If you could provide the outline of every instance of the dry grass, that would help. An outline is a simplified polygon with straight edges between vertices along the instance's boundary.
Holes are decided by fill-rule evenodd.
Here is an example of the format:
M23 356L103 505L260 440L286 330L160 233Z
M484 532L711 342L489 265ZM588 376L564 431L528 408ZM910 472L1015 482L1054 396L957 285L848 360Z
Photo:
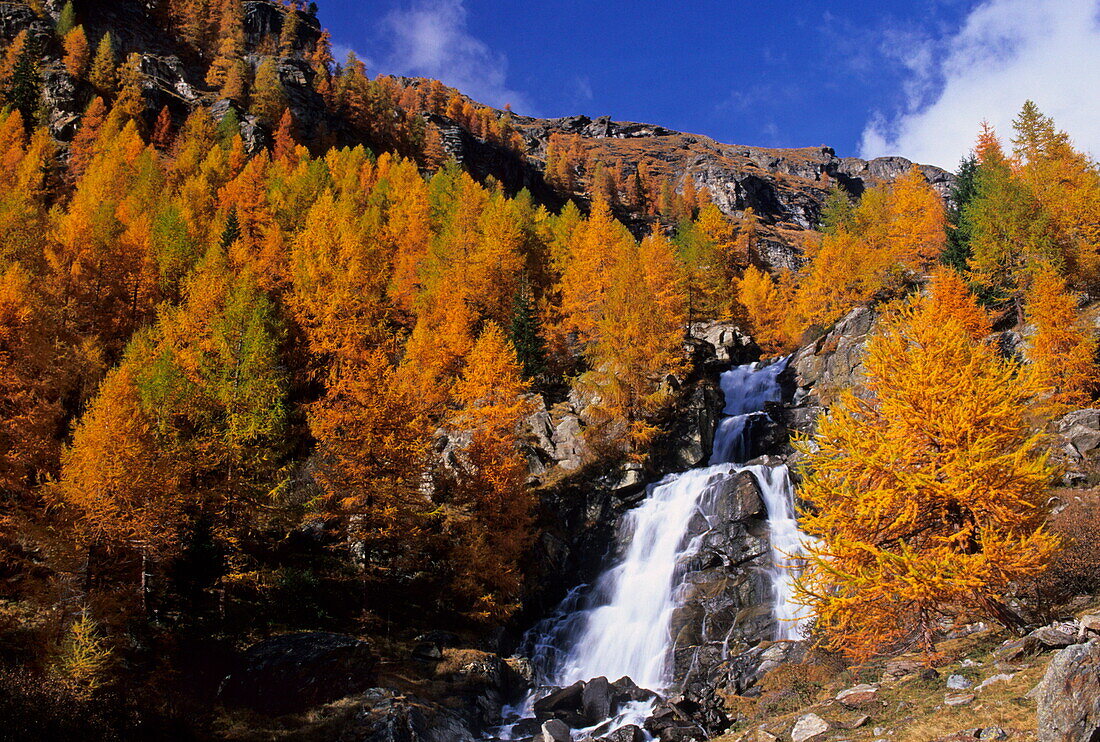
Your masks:
M878 705L857 711L848 709L833 700L838 692L858 682L877 682L884 667L880 664L861 667L858 680L849 673L835 674L831 682L822 684L817 700L795 708L785 707L781 713L771 714L759 704L745 704L745 699L730 699L742 711L755 707L760 715L751 721L742 723L729 734L718 738L714 742L757 742L757 730L761 728L781 740L788 740L791 727L801 715L812 712L829 722L834 729L822 737L822 741L870 742L876 739L887 739L891 742L932 742L977 727L997 726L1011 733L1010 739L1025 742L1036 740L1035 702L1026 695L1041 679L1050 657L1050 653L1029 659L1014 670L1004 671L996 667L992 652L1007 636L992 630L942 643L937 648L945 660L938 668L939 678L923 679L915 675L881 686ZM1004 672L1014 673L1011 680L997 682L979 691L966 690L976 698L966 705L952 707L945 704L947 677L952 674L962 674L976 685L982 680ZM865 714L870 718L857 729L845 729ZM980 663L963 667L963 660Z

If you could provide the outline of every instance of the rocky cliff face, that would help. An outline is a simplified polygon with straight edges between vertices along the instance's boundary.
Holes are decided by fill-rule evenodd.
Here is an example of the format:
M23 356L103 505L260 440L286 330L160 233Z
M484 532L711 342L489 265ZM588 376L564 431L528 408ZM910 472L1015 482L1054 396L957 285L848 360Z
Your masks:
M432 120L443 130L447 153L474 171L496 177L512 188L525 187L545 197L548 187L542 177L549 139L556 134L573 136L590 162L619 163L626 172L635 172L643 159L655 177L680 183L689 178L697 189L707 189L715 204L728 216L739 217L750 207L760 219L759 250L762 261L774 268L798 268L802 263L802 242L809 231L817 228L826 195L831 187L838 184L856 197L870 186L893 180L914 166L912 162L902 157L885 157L867 161L852 157L838 157L830 147L779 149L724 144L704 136L678 132L656 125L577 116L555 119L537 119L515 116L511 120L523 137L525 148L521 158L511 151L486 146L475 138L460 134L457 124L439 116ZM926 179L946 198L954 182L953 175L935 166L917 165ZM618 216L640 232L650 226L646 216L621 208ZM573 192L555 194L557 202L570 197L586 203L589 195L581 185Z
M204 83L204 65L177 39L165 32L158 15L160 4L147 0L75 0L74 8L93 46L107 33L111 33L120 62L133 53L138 54L148 124L164 106L180 121L197 106L209 106L218 121L234 105L217 97ZM266 39L279 38L288 13L296 13L298 22L289 55L278 58L278 73L301 136L311 139L323 129L338 135L337 123L328 121L323 100L310 86L315 72L301 57L321 36L321 28L314 12L288 9L278 0L242 0L246 61L255 68L263 61L257 52ZM58 19L65 0L46 0L46 18L38 17L28 6L15 3L0 3L0 43L8 43L25 29L41 50L40 69L44 84L44 108L51 133L62 142L71 140L91 91L66 71L61 61L64 53L51 31L51 23ZM242 136L252 153L269 143L269 132L253 117L238 109Z
M724 144L704 136L678 132L656 125L577 116L548 120L511 115L512 126L521 134L522 147L514 149L493 144L446 117L425 113L427 124L439 131L443 150L481 180L492 176L513 192L526 187L538 201L555 209L571 198L586 206L590 197L584 182L568 193L554 190L542 175L551 136L569 135L586 161L608 163L634 174L643 160L654 177L682 188L689 179L699 191L705 188L724 214L739 218L750 207L759 219L757 250L761 263L776 268L798 268L802 262L803 242L818 225L827 190L838 184L857 197L869 186L894 179L914 164L899 156L866 160L838 156L828 147L778 149ZM163 30L157 3L146 0L76 0L75 9L93 45L108 31L113 35L120 61L131 53L139 53L148 122L166 105L178 121L197 106L209 106L217 119L233 107L205 85L202 60L192 58L188 48ZM322 135L330 141L354 143L357 135L332 118L312 84L314 71L301 55L315 44L322 31L313 12L289 9L275 0L243 0L246 61L257 68L264 39L279 38L288 13L297 14L297 31L288 54L277 59L278 73L297 127L304 140L315 141ZM68 74L61 62L63 51L49 28L60 12L63 0L47 0L45 19L23 4L0 3L0 41L8 42L24 29L41 42L41 70L45 84L45 112L51 132L62 142L71 139L90 92ZM238 109L242 134L251 152L270 142L270 132L255 118ZM621 205L617 215L638 233L650 229L653 217ZM932 185L946 197L954 177L939 168L923 165L918 167ZM403 80L414 86L423 81Z

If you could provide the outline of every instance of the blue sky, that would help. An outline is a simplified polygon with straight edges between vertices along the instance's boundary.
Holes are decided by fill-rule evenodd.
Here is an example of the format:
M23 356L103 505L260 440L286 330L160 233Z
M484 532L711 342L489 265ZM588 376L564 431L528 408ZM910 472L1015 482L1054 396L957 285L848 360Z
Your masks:
M372 73L420 74L439 78L482 101L499 106L509 102L518 113L551 117L579 113L655 123L733 143L769 146L833 146L841 156L897 154L951 168L967 150L983 117L1007 134L1010 119L1027 97L1033 97L1083 148L1100 154L1100 0L925 0L744 2L740 0L575 0L571 2L491 0L319 0L322 22L332 31L338 51L353 49L365 58Z

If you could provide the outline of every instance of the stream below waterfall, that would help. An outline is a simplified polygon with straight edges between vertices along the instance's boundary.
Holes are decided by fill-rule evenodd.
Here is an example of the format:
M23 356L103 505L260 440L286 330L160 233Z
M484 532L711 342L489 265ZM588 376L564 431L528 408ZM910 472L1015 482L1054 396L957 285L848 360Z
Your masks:
M526 632L521 650L534 666L536 687L520 704L504 709L504 725L493 731L493 740L543 740L541 723L550 717L575 740L595 740L622 729L613 739L634 741L655 739L644 727L660 700L673 684L671 620L682 601L688 561L696 554L705 535L691 525L703 517L706 529L716 526L716 503L724 481L745 470L754 476L766 508L770 550L769 579L776 640L797 640L805 617L804 607L794 601L794 585L803 538L796 521L792 485L786 466L744 465L753 450L753 430L761 421L767 403L781 401L779 377L786 366L786 359L766 365L752 364L735 367L722 374L720 382L725 402L708 464L667 478L650 487L645 499L621 518L618 542L622 545L595 584L577 586L550 616ZM577 709L550 715L554 708L568 707Z

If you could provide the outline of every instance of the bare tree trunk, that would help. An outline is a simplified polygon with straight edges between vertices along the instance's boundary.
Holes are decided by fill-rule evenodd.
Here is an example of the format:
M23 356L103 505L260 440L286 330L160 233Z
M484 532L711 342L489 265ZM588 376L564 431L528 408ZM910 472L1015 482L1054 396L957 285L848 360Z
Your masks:
M1022 636L1027 628L1027 624L1023 617L1002 602L987 596L983 596L978 600L988 614L1017 636Z
M141 571L140 580L141 602L143 614L147 619L149 615L148 606L149 561L147 550L142 547L141 554Z

